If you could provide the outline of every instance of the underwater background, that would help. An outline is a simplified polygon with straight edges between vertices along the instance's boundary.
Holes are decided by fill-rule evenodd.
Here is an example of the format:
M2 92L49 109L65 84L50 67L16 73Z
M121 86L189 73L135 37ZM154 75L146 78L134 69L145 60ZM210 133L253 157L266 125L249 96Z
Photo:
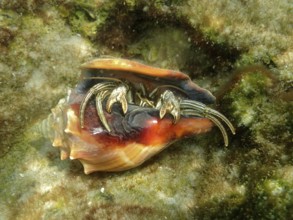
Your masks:
M293 219L293 44L293 2L286 0L273 1L215 0L126 0L122 1L106 0L0 0L0 220L13 219ZM182 71L190 76L194 82L213 93L217 98L216 108L226 116L236 128L236 135L230 135L230 145L225 148L220 131L216 128L210 132L179 141L137 168L122 172L110 173L96 172L86 176L79 161L73 160L60 160L59 152L48 139L33 134L31 128L47 117L60 99L66 97L69 89L74 88L79 78L81 64L94 58L104 56L125 58L143 62L149 65Z

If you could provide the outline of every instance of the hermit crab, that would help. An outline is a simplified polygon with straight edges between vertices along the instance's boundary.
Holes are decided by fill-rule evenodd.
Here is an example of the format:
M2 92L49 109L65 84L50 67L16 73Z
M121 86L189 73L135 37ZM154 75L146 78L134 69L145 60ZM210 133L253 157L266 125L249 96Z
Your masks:
M215 124L220 130L223 136L225 145L228 146L228 137L225 127L229 128L234 135L235 128L226 117L217 111L207 106L215 101L215 97L208 91L196 85L186 74L176 71L147 66L138 62L116 58L112 59L105 58L93 60L81 66L82 72L79 82L66 99L61 100L57 106L52 110L52 114L43 122L42 127L46 129L47 136L51 138L54 146L59 148L61 152L61 159L78 159L83 165L85 174L97 171L122 171L138 166L151 157L161 151L175 141L184 137L209 131Z

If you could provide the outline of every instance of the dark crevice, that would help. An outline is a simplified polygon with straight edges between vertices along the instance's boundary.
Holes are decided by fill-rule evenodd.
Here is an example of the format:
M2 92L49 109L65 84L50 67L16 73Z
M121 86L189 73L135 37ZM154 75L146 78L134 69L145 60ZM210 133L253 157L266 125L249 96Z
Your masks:
M104 26L98 30L96 42L109 48L114 51L118 51L128 57L127 50L129 46L145 36L148 31L155 28L173 27L182 30L188 37L191 43L189 60L186 61L186 65L183 70L194 75L204 74L205 75L213 75L223 71L227 72L232 69L235 62L240 56L243 51L236 49L225 43L216 43L206 38L203 33L191 26L186 19L176 17L175 12L164 13L149 5L140 5L133 9L129 9L129 7L121 3L116 5L115 9L110 14Z

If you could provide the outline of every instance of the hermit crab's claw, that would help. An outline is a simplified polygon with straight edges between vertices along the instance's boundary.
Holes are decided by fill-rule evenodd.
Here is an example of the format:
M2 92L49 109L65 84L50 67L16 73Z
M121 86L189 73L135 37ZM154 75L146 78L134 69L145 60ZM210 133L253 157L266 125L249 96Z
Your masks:
M128 107L128 103L126 96L127 98L127 93L129 89L128 88L126 85L122 84L113 90L107 101L106 106L106 111L110 113L112 109L113 104L117 102L121 103L122 109L124 114L126 114Z
M182 100L180 104L181 112L182 115L189 116L193 116L204 117L210 119L220 130L223 136L224 140L225 146L228 146L229 142L228 141L228 136L226 130L222 124L220 120L222 120L229 128L234 135L235 133L235 129L229 120L223 115L217 111L208 107L202 103L192 100Z
M96 96L95 98L97 113L103 125L109 133L111 131L110 127L106 119L103 108L103 102L106 97L109 96L109 97L106 104L106 108L107 112L111 113L111 111L113 104L117 102L121 103L124 115L127 111L128 106L127 102L128 102L126 97L128 90L128 89L127 85L115 82L103 82L95 85L90 89L81 103L80 108L80 124L82 129L84 126L84 119L85 109L91 97L94 95Z
M156 109L158 109L160 110L159 114L161 119L167 114L165 113L169 113L174 117L174 121L172 122L176 123L179 121L180 117L180 102L179 98L175 97L175 95L169 90L167 90L162 93L158 102L157 101Z

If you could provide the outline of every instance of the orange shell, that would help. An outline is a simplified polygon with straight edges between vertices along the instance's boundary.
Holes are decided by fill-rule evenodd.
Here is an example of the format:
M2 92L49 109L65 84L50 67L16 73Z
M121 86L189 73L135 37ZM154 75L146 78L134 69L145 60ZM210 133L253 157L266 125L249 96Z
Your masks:
M203 118L183 118L177 123L174 125L171 118L160 119L155 117L151 117L147 120L144 121L146 130L145 128L139 139L134 139L120 140L106 135L103 132L95 134L80 128L78 113L77 108L73 107L65 109L63 105L62 113L65 110L66 118L67 123L62 135L57 135L52 145L61 149L61 159L63 160L68 158L80 160L83 165L85 174L88 174L97 171L121 171L130 169L138 166L167 147L176 140L180 138L193 135L207 132L212 128L213 124L209 119ZM53 110L54 112L62 110L58 107Z
M166 83L179 87L183 91L187 93L185 98L210 103L214 101L214 98L210 92L198 86L192 82L188 76L181 72L156 68L152 67L136 62L123 59L97 59L82 65L83 72L80 81L70 95L67 101L59 105L52 110L54 119L52 128L55 135L53 146L58 147L61 152L61 159L63 160L68 158L80 160L83 165L85 174L97 171L117 171L126 170L138 166L151 157L161 151L175 141L181 138L206 132L212 128L213 124L209 119L197 117L188 117L182 116L178 122L174 125L172 117L166 116L160 120L159 109L142 107L132 103L128 104L128 110L126 115L124 115L118 105L114 105L111 113L104 111L105 116L110 125L114 128L112 132L108 132L104 127L98 117L94 100L90 101L85 108L84 117L84 128L80 127L80 106L85 96L88 92L90 88L100 82L102 77L116 77L122 80L128 80L132 85L135 90L137 85L143 83L146 87L147 92L151 91L158 86L162 86Z
M190 79L187 75L177 71L167 69L163 69L145 65L141 63L125 59L118 59L105 58L103 59L96 59L82 65L81 67L85 69L99 69L118 70L135 72L137 73L154 77L179 78L177 79L186 80Z
M96 83L100 80L96 80L92 79L96 76L110 77L125 80L131 81L135 85L142 83L151 84L155 84L146 89L150 91L159 86L169 84L177 87L183 91L186 92L188 99L195 100L201 102L205 104L210 104L214 103L216 98L207 90L200 87L191 80L189 76L181 72L167 69L163 69L155 67L148 66L141 63L129 60L117 58L105 58L101 59L96 59L86 63L81 66L82 70L82 79L84 82L79 85L85 86L86 78L90 78L91 83Z

